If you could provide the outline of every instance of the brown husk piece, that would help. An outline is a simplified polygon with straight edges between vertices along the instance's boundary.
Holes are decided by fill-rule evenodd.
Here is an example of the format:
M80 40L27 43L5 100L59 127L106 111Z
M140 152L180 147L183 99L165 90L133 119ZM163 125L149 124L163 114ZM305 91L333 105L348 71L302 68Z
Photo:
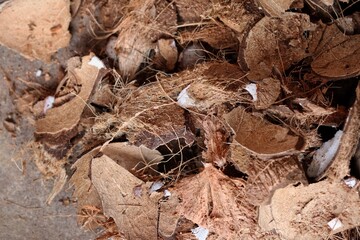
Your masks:
M360 202L357 189L351 189L344 184L337 181L333 182L329 181L323 181L306 186L300 185L296 187L291 185L287 187L276 190L269 205L264 205L259 208L259 224L264 231L275 231L285 239L300 239L309 240L323 238L327 238L332 234L357 226L360 221L360 213L359 206ZM335 217L341 221L342 227L335 231L331 231L327 223Z
M304 6L303 0L290 0L272 1L272 2L265 0L258 0L259 5L261 6L270 17L281 17L281 15L285 13L288 10L292 8L303 8Z
M91 166L91 170L92 182L99 193L100 197L102 201L103 209L105 215L114 219L117 226L127 239L142 239L157 240L157 235L158 201L160 197L157 194L148 196L148 194L146 185L139 179L135 177L125 169L116 163L110 158L104 155L101 157L93 159ZM136 191L140 191L140 194L136 194Z
M176 192L182 200L177 209L179 213L200 226L206 228L211 232L215 232L222 239L256 239L255 232L256 225L255 221L256 215L255 208L249 203L247 198L243 198L244 189L244 181L237 179L231 179L210 164L205 164L205 168L200 174L180 180L172 191Z
M162 93L159 98L159 92L161 89L153 87L141 92L140 95L123 104L125 110L120 112L119 123L121 124L118 128L118 133L126 134L127 139L132 143L138 146L143 145L151 149L155 149L160 146L164 145L173 140L183 138L187 145L192 143L194 139L193 134L185 127L184 110L169 100ZM137 103L141 103L140 107Z
M94 218L94 221L89 221L80 214L85 209L90 206L97 209L102 209L102 206L99 194L98 192L92 183L91 176L91 164L93 159L99 153L100 147L96 147L90 152L86 154L79 159L72 165L72 169L76 169L76 170L70 179L68 183L76 188L72 196L77 199L77 211L79 215L78 222L80 225L90 229L95 229L98 225Z
M93 55L90 55L83 57L81 68L76 68L71 73L69 77L75 84L77 86L81 86L80 92L78 94L74 93L70 93L69 95L77 95L69 101L57 107L47 110L45 117L41 118L36 121L36 130L35 134L38 138L47 143L59 145L65 143L77 134L77 129L81 116L87 105L86 105L96 85L103 75L103 72L96 67L88 64Z
M213 5L213 9L211 15L212 18L217 18L227 26L236 32L238 40L242 44L251 28L264 16L262 12L254 1L231 1L230 3L224 2L219 3Z
M269 122L263 118L246 112L244 108L238 107L233 110L224 116L226 121L232 129L235 135L235 142L250 152L260 158L267 159L274 157L278 157L293 154L297 152L303 147L304 140L301 137L294 134L287 128L276 125Z
M279 80L278 79L270 78L266 78L256 84L257 88L257 99L254 103L255 108L259 110L266 109L275 103L280 94L281 89L281 85Z
M70 19L70 10L69 1L63 0L50 0L40 1L32 0L30 1L13 1L3 4L0 10L0 43L19 52L23 55L31 59L37 58L45 62L50 62L52 55L59 49L65 47L69 44L71 35L68 30ZM9 21L9 19L16 19L16 21Z
M264 78L271 77L274 68L282 73L292 65L309 56L307 49L312 36L311 31L314 31L316 25L312 24L308 15L288 12L279 18L275 18L265 17L258 22L250 31L244 44L244 59L240 57L238 60L244 70L249 69L250 71L247 77L251 80L261 80ZM310 31L310 38L305 38L303 34L306 31Z
M189 25L193 23L197 24L201 22L202 18L202 17L206 16L206 14L212 7L212 1L210 0L184 0L180 1L175 1L175 4L178 12L179 24Z
M208 43L212 47L216 49L229 49L229 48L237 50L237 47L239 43L237 38L233 31L228 27L223 25L222 23L217 22L215 23L208 23L199 29L196 29L192 31L180 32L180 44L184 44L188 42L197 41L202 41Z
M360 138L360 85L359 82L356 91L356 100L353 105L349 111L349 114L344 127L344 131L339 148L332 163L329 168L325 173L326 176L331 179L342 179L350 174L350 162L356 151L357 146Z
M311 66L312 70L317 74L323 77L333 80L340 79L344 79L357 76L360 74L360 64L358 60L358 56L360 52L359 42L360 40L360 35L355 35L349 36L340 31L335 24L329 25L331 26L326 26L322 33L320 33L322 41L319 42L315 52Z
M234 105L239 102L250 102L249 98L247 98L243 87L248 80L246 78L246 74L240 70L239 66L234 64L230 64L226 62L218 63L210 62L197 67L192 73L195 81L188 86L187 93L194 102L194 106L192 108L205 113L210 110L225 103L229 103Z
M173 27L177 25L177 16L173 4L169 4L165 1L146 0L145 2L139 1L130 1L130 7L135 10L129 12L120 23L117 29L119 35L115 45L115 49L117 53L120 73L124 80L129 80L133 79L141 64L146 61L151 50L156 48L156 41L160 39L163 36L170 36L177 30Z

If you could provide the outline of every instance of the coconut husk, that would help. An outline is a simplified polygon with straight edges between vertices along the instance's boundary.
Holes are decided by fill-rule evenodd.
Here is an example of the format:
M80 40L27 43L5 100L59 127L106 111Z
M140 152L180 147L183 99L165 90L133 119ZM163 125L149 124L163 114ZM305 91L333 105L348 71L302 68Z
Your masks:
M268 16L275 17L281 17L281 15L285 13L287 10L297 8L295 9L300 9L304 7L304 5L303 0L283 0L274 2L270 2L265 0L258 0L258 3L264 10L267 14Z
M0 43L19 52L24 56L31 59L39 59L45 62L50 62L52 55L59 49L67 46L70 41L70 34L68 30L69 24L71 19L69 1L62 0L58 1L54 0L38 1L26 1L18 0L5 3L0 10L0 32L2 33L0 37ZM16 19L16 21L9 21L9 19Z
M349 169L351 159L354 155L360 138L360 85L358 84L356 91L356 100L353 105L349 111L349 114L344 127L344 131L339 148L329 168L325 173L326 176L331 179L341 179L350 174L350 167Z
M40 140L50 144L59 145L65 143L77 134L78 130L77 128L81 118L82 114L87 106L88 101L93 92L96 85L103 76L103 72L98 68L89 64L90 61L93 57L93 55L89 55L83 58L81 68L75 68L73 72L69 73L72 81L75 82L77 87L82 86L78 93L70 93L76 96L72 97L71 100L57 107L47 110L44 118L41 118L36 121L36 129L35 134Z
M313 61L311 64L311 67L314 72L319 75L325 77L329 79L345 79L357 76L360 74L360 65L357 59L357 55L359 54L359 47L357 43L360 41L360 36L358 35L347 36L334 25L334 24L324 28L323 32L321 33L322 41L319 42L314 54Z
M92 182L99 194L102 202L104 214L108 217L112 217L127 239L144 239L157 240L157 228L158 208L157 204L160 197L159 195L154 196L148 195L146 185L139 179L135 177L125 169L116 163L110 158L104 155L104 156L98 158L94 158L91 165L91 170Z
M290 239L305 239L310 240L314 239L326 238L337 232L357 226L360 221L360 212L358 207L360 203L357 191L350 190L345 184L338 182L323 181L306 186L303 185L295 186L290 185L287 187L276 190L269 205L260 206L259 213L259 224L264 231L275 231L280 234L283 238ZM336 217L341 221L342 227L332 232L327 223Z
M200 174L186 178L178 182L175 191L182 200L177 209L179 213L198 225L208 229L210 232L214 232L219 235L219 238L232 239L252 239L255 237L254 232L256 224L254 220L255 216L255 210L247 200L246 198L242 198L243 186L244 182L237 179L231 179L212 166L211 164L206 164L204 169Z
M119 64L119 70L122 77L127 80L133 79L141 64L146 61L151 50L156 48L156 42L163 36L170 36L174 33L177 20L175 9L173 5L166 2L160 1L148 0L143 3L139 4L139 1L132 1L130 4L133 11L130 11L124 18L119 25L117 29L119 35L115 45L115 50L117 53L117 57Z
M297 136L287 128L277 125L271 123L261 117L246 112L244 108L238 107L233 110L224 116L227 123L232 129L235 136L235 143L242 147L259 158L266 159L288 155L296 153L302 149L304 141L301 136Z
M258 22L250 31L244 44L243 56L241 53L238 60L244 70L249 69L250 71L247 77L251 80L261 80L271 76L274 68L278 71L285 72L291 65L296 63L308 56L309 54L306 49L308 48L312 34L309 38L304 38L303 33L307 31L314 31L316 26L317 25L311 23L308 15L288 12L279 18L275 18L265 17Z
M238 40L232 30L228 27L223 25L222 23L217 22L215 23L208 23L203 26L192 31L181 32L180 37L180 44L184 45L185 43L195 41L200 41L205 42L215 49L233 49L237 51L237 47L239 43Z

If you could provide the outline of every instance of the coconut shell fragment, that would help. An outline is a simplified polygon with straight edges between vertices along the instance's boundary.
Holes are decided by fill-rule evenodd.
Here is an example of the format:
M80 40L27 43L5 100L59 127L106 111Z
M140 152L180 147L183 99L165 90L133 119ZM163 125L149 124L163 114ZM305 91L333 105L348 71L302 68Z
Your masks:
M105 155L101 157L93 159L91 169L92 182L99 193L102 202L104 214L109 217L112 217L119 228L127 239L142 239L157 240L157 226L158 210L157 201L160 199L158 195L153 198L149 196L144 182L134 176L125 169L116 163L110 158ZM139 190L139 194L135 192Z
M251 80L261 80L264 78L271 77L274 68L282 73L292 65L309 56L307 49L312 36L310 31L314 31L316 25L312 24L308 15L287 12L279 18L275 18L265 17L258 22L256 24L250 31L246 39L244 48L243 60L240 55L238 61L244 70L249 69L250 71L247 77ZM304 32L310 32L310 37L308 38L304 37Z
M233 110L224 116L226 121L232 129L235 135L235 141L250 152L258 157L267 159L273 157L277 157L292 154L300 150L303 145L303 139L299 136L297 136L287 128L274 124L258 116L246 112L244 108L238 107Z
M360 35L355 35L347 36L334 25L325 28L322 34L322 40L319 44L316 50L313 62L311 63L311 67L314 72L319 75L331 79L344 79L357 76L360 74L360 64L358 60L358 56L360 53L360 45L359 47Z
M360 200L357 191L352 191L344 184L337 181L333 182L323 181L306 186L302 185L296 187L292 185L276 190L269 205L264 205L259 208L259 224L264 231L275 231L285 239L294 240L316 240L320 237L325 238L332 234L358 226L360 219L360 209L359 211ZM336 216L342 223L342 227L333 231L328 227L328 223Z
M150 51L156 49L156 42L163 36L171 36L175 30L170 28L175 27L177 22L175 9L173 5L162 1L146 0L145 2L140 4L136 1L131 1L130 5L135 9L129 12L120 23L117 29L119 35L114 47L117 54L117 58L119 63L119 71L124 80L132 80L139 69L141 64L146 62L149 57ZM172 66L172 60L169 60L170 65Z
M0 11L0 44L4 45L19 52L23 55L31 59L39 59L45 62L50 62L52 55L59 49L65 47L69 44L71 35L68 30L71 18L70 13L70 2L65 0L49 0L39 1L33 0L29 1L21 0L15 0L2 4ZM11 19L17 21L8 21Z
M77 134L77 127L80 121L81 116L87 106L87 103L96 85L103 75L103 72L97 67L90 65L89 63L94 56L90 55L83 57L81 68L75 68L73 72L71 72L70 77L71 80L76 83L77 87L81 86L79 93L70 93L71 100L55 108L48 109L44 118L41 118L36 121L36 131L35 133L38 138L51 144L59 145L68 141Z

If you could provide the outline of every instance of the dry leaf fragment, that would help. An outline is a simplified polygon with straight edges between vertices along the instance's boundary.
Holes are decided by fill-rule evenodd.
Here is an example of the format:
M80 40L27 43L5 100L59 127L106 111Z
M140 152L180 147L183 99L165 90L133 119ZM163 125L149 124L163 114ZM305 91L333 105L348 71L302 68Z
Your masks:
M82 114L91 95L96 85L102 76L102 72L96 67L88 64L91 60L93 56L89 55L84 57L83 58L81 68L75 68L71 76L76 83L81 86L80 92L68 102L58 107L48 109L44 118L38 119L36 122L36 130L35 135L39 138L49 143L59 145L65 143L77 134L77 127ZM69 95L75 95L73 93Z
M291 133L289 129L273 124L262 118L246 112L244 108L238 107L233 110L229 113L225 115L225 119L234 132L236 142L256 156L260 158L267 159L273 157L278 157L293 154L302 148L303 144L303 140L302 138Z
M30 0L15 0L8 3L0 8L0 43L19 52L26 57L31 59L35 58L40 59L45 62L50 62L51 55L52 55L59 49L65 47L69 44L71 35L68 30L71 18L70 13L70 5L68 0L46 0L42 1ZM16 21L9 21L9 19L16 19Z
M114 219L117 226L127 239L143 239L156 240L157 238L158 199L153 199L147 193L146 189L143 189L143 193L140 197L134 195L134 187L145 184L142 181L134 176L107 156L104 155L101 157L93 159L91 169L92 182L99 193L100 197L102 201L103 209L105 215ZM146 186L141 187L146 188Z
M291 65L296 63L308 56L307 50L311 37L311 31L315 30L315 25L311 23L308 15L304 14L292 13L288 12L279 18L275 18L265 17L258 22L250 31L246 39L243 60L240 55L239 62L244 70L250 69L250 73L247 77L251 80L261 80L272 76L273 67L282 72L286 71ZM310 32L310 37L308 38L304 37L304 32Z

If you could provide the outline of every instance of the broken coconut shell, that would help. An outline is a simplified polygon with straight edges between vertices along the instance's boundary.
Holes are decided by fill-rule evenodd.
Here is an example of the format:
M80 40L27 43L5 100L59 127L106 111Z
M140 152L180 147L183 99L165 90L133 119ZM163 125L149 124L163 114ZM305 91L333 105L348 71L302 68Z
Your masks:
M99 193L102 203L105 216L114 218L116 224L127 239L143 239L156 240L157 238L158 200L162 197L155 193L155 196L148 195L147 188L144 182L134 176L124 168L117 164L110 158L105 155L104 156L92 159L91 170L92 182Z
M117 29L119 35L115 44L115 48L119 65L119 71L124 80L129 81L133 79L141 64L146 61L151 50L156 48L156 42L163 36L171 36L176 29L170 29L177 25L177 18L175 9L173 5L163 1L146 0L145 2L132 1L131 3L135 9L125 16L119 25Z
M0 8L0 44L4 45L19 52L24 56L31 59L39 59L45 62L50 62L52 55L59 49L65 47L69 44L71 35L68 30L71 18L70 13L70 3L66 0L46 0L42 1L30 0L14 0L2 4ZM16 21L8 21L11 19L16 19Z
M332 80L341 79L345 79L357 76L360 74L360 63L358 60L358 56L360 53L360 47L358 43L360 42L360 35L352 35L350 36L346 35L337 28L335 24L326 27L321 34L323 40L319 42L315 52L311 66L312 70L317 74L321 76Z
M44 118L38 119L36 122L36 129L35 134L37 138L48 143L58 145L65 143L77 134L77 127L83 112L90 97L91 96L96 85L103 76L103 72L98 67L91 65L91 60L96 56L90 55L83 57L81 68L75 68L73 72L69 75L71 79L81 86L80 92L72 99L59 107L48 109Z
M294 240L316 240L326 238L335 233L358 226L360 219L360 200L357 191L353 191L344 184L337 181L333 182L326 181L323 181L305 186L304 185L294 186L290 185L286 187L276 190L269 205L260 206L259 211L259 224L264 231L275 231L285 239ZM327 223L336 217L341 221L342 227L332 232Z
M277 18L263 17L250 31L244 44L243 53L240 53L238 60L243 70L249 69L249 73L247 77L251 80L260 80L272 76L273 68L282 73L286 71L290 66L310 55L307 50L312 35L310 33L310 37L305 37L304 32L308 33L315 30L316 25L311 23L309 16L305 14L293 13L288 12Z
M224 116L225 119L235 134L235 138L236 143L243 147L259 158L266 159L294 154L301 150L304 144L304 140L301 137L291 133L290 129L273 124L261 117L246 112L244 108L240 107L234 109Z

